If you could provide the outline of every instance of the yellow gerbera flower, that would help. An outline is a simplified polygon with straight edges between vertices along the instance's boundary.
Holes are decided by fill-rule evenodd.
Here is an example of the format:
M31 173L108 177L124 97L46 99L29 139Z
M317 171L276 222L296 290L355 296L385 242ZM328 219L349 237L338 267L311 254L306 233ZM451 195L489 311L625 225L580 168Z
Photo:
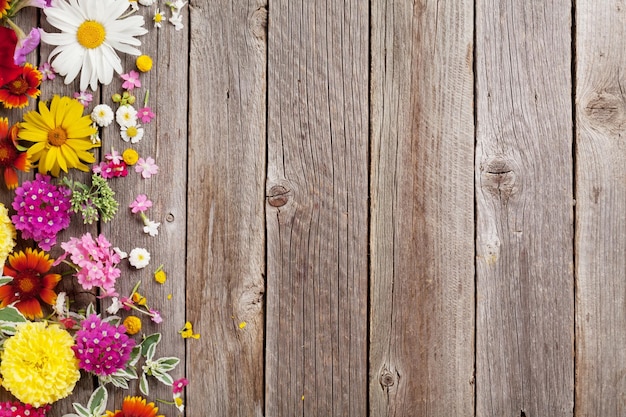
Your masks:
M90 115L83 115L84 106L76 100L69 97L60 97L56 94L52 99L49 110L44 102L39 102L39 111L30 111L24 115L24 122L20 123L19 139L33 143L27 152L33 162L39 161L38 168L39 172L44 174L50 172L54 177L58 176L61 170L67 173L69 168L74 168L84 171L90 170L84 163L95 163L95 156L89 150L100 145L98 143L94 144L91 140L91 135L97 131L92 125Z
M44 322L29 322L18 325L16 333L5 342L0 364L0 371L4 379L2 385L23 403L37 407L54 402L71 394L76 383L80 377L77 360L72 349L74 341L71 335L56 324L48 325Z

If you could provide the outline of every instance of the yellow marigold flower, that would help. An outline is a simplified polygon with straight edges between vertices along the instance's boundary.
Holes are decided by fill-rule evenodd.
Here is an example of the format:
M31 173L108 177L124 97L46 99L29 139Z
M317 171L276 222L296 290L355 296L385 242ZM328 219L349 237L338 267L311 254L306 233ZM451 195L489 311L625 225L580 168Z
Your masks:
M188 320L182 330L178 331L184 339L191 338L198 339L200 338L200 334L194 333L193 332L192 324L191 324Z
M142 327L142 323L140 319L138 317L131 315L126 318L123 322L123 324L126 329L126 333L130 335L132 335L136 334L140 331Z
M12 251L16 243L15 241L16 237L16 230L8 214L8 209L0 202L0 271L3 266L8 256Z
M138 161L139 157L138 153L133 149L129 148L123 152L122 157L124 161L127 165L133 165Z
M48 325L44 322L29 322L18 325L15 334L4 343L4 350L1 355L0 372L3 376L3 386L22 402L37 407L47 404L51 404L71 394L77 381L80 377L77 360L72 349L74 341L71 335L56 324Z
M91 136L98 131L92 125L92 121L89 115L83 115L84 107L76 100L69 97L61 97L54 95L49 108L44 101L39 102L39 112L33 110L24 115L18 135L19 139L33 143L26 152L33 162L38 162L38 171L43 174L50 172L53 176L58 177L61 170L67 173L69 168L75 168L86 172L90 169L85 163L89 164L95 162L95 156L89 150L100 145L92 143Z
M146 72L150 70L152 68L153 62L150 56L146 55L141 55L136 58L136 67L142 72Z
M144 306L147 304L147 299L139 293L138 292L134 292L136 293L133 293L132 298L133 302L137 304L137 305Z

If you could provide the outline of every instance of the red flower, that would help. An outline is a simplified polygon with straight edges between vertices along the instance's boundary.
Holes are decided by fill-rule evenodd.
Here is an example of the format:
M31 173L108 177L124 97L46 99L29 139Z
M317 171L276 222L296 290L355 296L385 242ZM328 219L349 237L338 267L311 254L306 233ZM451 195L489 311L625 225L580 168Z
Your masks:
M13 58L18 40L16 33L12 29L0 26L0 86L5 84L11 81L21 74L22 70L20 66L16 65ZM3 7L8 7L8 0L0 0L0 14L6 13Z
M18 184L17 170L27 172L30 168L30 161L27 152L19 152L16 146L17 136L19 129L18 124L14 124L9 130L8 118L0 118L0 174L2 174L7 188L11 190L16 188Z
M0 100L6 108L22 108L28 105L28 97L35 98L40 94L39 86L42 80L42 73L29 63L27 63L22 67L20 67L21 73L11 81L0 87Z
M43 313L39 299L50 305L54 304L57 296L53 289L62 277L58 274L47 274L54 260L42 251L28 247L25 252L20 251L9 256L8 260L9 264L4 266L4 275L12 277L12 281L0 287L0 309L17 301L15 307L29 319L42 318Z

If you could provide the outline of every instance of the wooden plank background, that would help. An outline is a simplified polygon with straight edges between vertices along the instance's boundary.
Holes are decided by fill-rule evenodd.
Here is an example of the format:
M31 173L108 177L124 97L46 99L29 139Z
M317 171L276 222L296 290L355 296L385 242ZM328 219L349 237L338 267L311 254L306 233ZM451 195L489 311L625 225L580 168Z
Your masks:
M184 9L185 29L177 32L171 26L142 38L142 50L155 58L155 69L142 78L157 114L138 149L161 163L158 176L116 188L122 209L141 191L156 202L151 214L162 223L158 240L127 233L138 224L127 212L119 222L67 230L60 239L88 231L102 231L119 246L145 244L168 272L167 285L145 287L150 299L166 300L162 308L172 324L190 320L202 338L182 343L174 325L165 329L165 351L184 358L183 372L190 381L185 398L187 416L269 417L316 416L396 416L619 417L626 415L626 98L626 4L625 0L502 2L491 0L272 0L224 1L193 0ZM76 82L65 87L59 79L42 87L42 97L77 91ZM119 89L119 83L99 90L101 101ZM24 13L20 22L26 26L36 23L37 15ZM117 139L115 131L103 139L105 153ZM51 49L42 45L34 61L45 60ZM14 122L24 112L0 110ZM84 401L92 385L81 386L78 398ZM8 205L13 194L2 190L1 201ZM59 404L54 415L70 411L68 404Z

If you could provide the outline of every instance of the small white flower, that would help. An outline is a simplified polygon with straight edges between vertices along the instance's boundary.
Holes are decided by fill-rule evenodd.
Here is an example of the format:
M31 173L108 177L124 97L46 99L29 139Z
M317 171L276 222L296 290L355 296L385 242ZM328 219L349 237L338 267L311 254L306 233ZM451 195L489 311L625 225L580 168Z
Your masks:
M167 5L171 8L173 12L179 12L187 3L187 1L179 0L178 0L171 2L167 2L166 5Z
M161 28L161 24L162 22L165 18L163 13L157 8L154 15L153 19L155 28Z
M158 235L158 227L160 226L160 222L155 222L146 218L146 220L144 220L144 227L143 229L144 233L148 234L153 237Z
M106 311L110 314L116 314L123 306L123 305L118 298L119 297L112 297L112 304L108 307Z
M116 254L121 258L119 259L124 259L128 257L128 254L122 250L118 247L114 247L113 249Z
M105 127L109 125L113 121L114 115L111 107L106 104L100 104L95 106L91 114L91 118L97 125L101 127Z
M66 293L64 292L60 292L57 294L57 298L54 306L53 307L54 312L60 317L66 316L65 315L65 311Z
M144 248L134 248L129 255L129 263L138 270L145 267L149 264L150 258L150 253Z
M154 4L156 0L139 0L139 4L143 5L144 6L150 6Z
M126 142L137 143L143 138L144 133L144 129L140 125L136 124L131 126L122 126L120 130L120 134L122 139Z
M97 124L94 122L92 125L93 128L96 129L94 133L91 136L90 134L90 139L94 145L101 142L101 139L99 135L99 131L97 128Z
M121 126L132 126L136 125L137 121L137 111L133 106L129 105L121 105L116 112L116 119L117 123Z
M182 15L178 12L173 12L172 17L168 20L175 26L175 30L181 30L185 27L184 26L182 22Z

